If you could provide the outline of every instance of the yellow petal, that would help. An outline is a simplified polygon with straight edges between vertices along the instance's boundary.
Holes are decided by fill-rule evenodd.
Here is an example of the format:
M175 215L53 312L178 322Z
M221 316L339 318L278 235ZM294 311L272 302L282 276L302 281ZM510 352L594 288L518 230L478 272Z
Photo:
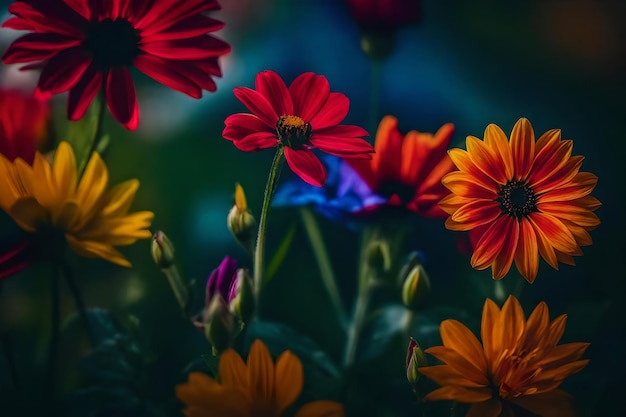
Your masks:
M94 152L88 162L77 188L75 197L83 211L84 219L87 220L93 217L99 208L99 204L103 198L108 182L108 171L106 166L100 156Z
M126 214L132 203L139 186L139 181L135 179L132 179L117 185L110 190L106 195L104 205L101 212L101 216L117 216Z
M48 211L39 204L35 198L31 197L26 197L18 200L12 205L8 213L22 229L28 232L34 232L42 226L50 223L50 219Z
M77 176L77 171L76 162L73 150L70 144L66 142L61 142L55 152L52 166L52 170L58 189L60 199L65 199L74 194L76 188Z
M298 357L289 351L284 351L276 361L275 370L275 399L277 412L282 413L285 409L296 401L302 390L304 378L302 364Z
M132 267L131 263L119 252L110 245L102 242L84 240L80 240L73 236L66 234L66 240L75 252L81 256L86 257L99 257L115 264L126 267Z

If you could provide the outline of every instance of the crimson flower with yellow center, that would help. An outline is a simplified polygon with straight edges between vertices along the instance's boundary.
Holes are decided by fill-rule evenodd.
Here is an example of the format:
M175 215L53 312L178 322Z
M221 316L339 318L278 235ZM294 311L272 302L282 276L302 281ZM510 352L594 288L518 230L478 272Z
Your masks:
M423 397L425 401L448 400L472 404L466 417L485 417L514 416L516 408L521 408L541 417L575 417L569 395L558 388L565 379L583 369L589 361L580 359L590 343L570 343L557 345L565 329L566 315L562 315L550 322L548 306L542 301L527 319L517 299L510 295L501 309L491 300L487 299L484 304L481 327L482 345L469 329L456 320L443 320L440 329L443 345L424 350L446 364L419 368L419 372L442 386Z
M42 68L38 89L55 95L69 90L67 112L70 120L80 119L99 90L103 88L109 109L114 118L127 129L135 130L139 122L139 110L134 86L129 67L133 66L148 76L169 87L195 98L201 98L202 90L215 91L216 86L212 76L222 76L217 59L231 50L228 44L207 34L222 29L223 23L206 16L202 12L220 9L217 0L141 0L123 1L119 0L101 1L79 0L22 0L9 5L9 11L15 16L4 22L3 27L33 32L22 36L12 43L1 58L6 63L29 63L27 69Z
M455 168L447 152L454 129L454 125L450 123L445 124L434 134L417 132L413 130L404 135L398 129L398 119L392 116L386 116L380 121L375 140L375 153L371 160L352 160L347 162L368 185L372 192L387 199L383 205L404 208L425 217L446 217L446 213L436 204L450 192L441 183L441 178ZM382 205L377 204L371 207L365 207L366 211L374 210Z
M289 351L283 352L274 363L266 346L261 340L255 340L251 347L246 364L236 351L228 349L221 353L219 361L219 382L202 373L195 372L190 374L187 382L177 386L176 395L185 405L183 412L187 417L204 417L210 415L225 417L281 417L286 409L298 399L303 387L303 368L300 359ZM342 404L331 401L318 400L305 404L296 412L295 417L344 417L344 412Z
M128 213L129 209L139 185L138 180L129 180L108 190L108 170L100 156L94 152L88 162L82 177L78 178L74 153L68 142L60 142L51 165L41 153L36 153L32 167L20 158L12 162L0 155L0 208L9 214L21 229L32 235L32 243L40 254L58 254L60 239L65 240L75 252L84 257L99 257L118 265L130 267L130 262L113 247L133 244L136 240L151 238L149 228L154 213L147 211Z
M450 150L449 155L459 170L446 175L441 182L453 193L441 200L440 205L450 216L446 222L447 229L458 231L470 231L471 240L476 241L471 262L472 267L481 270L491 266L493 278L499 279L505 276L513 263L528 282L532 283L536 279L540 254L552 268L558 269L558 262L574 265L573 256L582 255L581 246L591 245L592 241L588 232L600 224L599 218L592 212L602 205L596 198L589 195L597 183L597 177L591 173L579 171L583 160L583 156L572 156L572 140L561 140L561 131L557 129L549 130L536 141L530 121L522 117L513 127L510 142L498 126L491 124L485 130L484 141L472 136L467 137L466 150L456 149Z
M308 72L297 77L288 88L280 77L274 71L263 71L256 76L256 90L242 87L234 88L234 95L254 114L240 113L229 116L225 121L224 138L233 142L236 147L243 151L257 151L278 146L283 148L287 164L301 178L308 183L319 187L325 183L327 175L325 168L312 151L315 148L327 153L349 159L370 159L374 148L362 138L368 136L367 132L361 127L350 125L340 125L347 115L349 107L349 99L341 93L330 92L329 82L325 77Z

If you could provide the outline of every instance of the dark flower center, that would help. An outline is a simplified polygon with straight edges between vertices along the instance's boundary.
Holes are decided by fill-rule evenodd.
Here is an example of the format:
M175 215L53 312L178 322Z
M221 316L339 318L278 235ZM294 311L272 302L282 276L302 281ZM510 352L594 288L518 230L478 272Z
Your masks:
M300 149L310 140L312 129L310 123L305 122L303 119L297 116L290 115L286 115L280 117L276 124L276 129L279 141L282 145L290 147L294 149Z
M93 62L97 70L104 71L114 67L127 66L131 65L134 59L139 53L138 43L140 39L138 32L135 29L126 19L119 18L115 20L107 19L102 21L91 23L86 31L86 34L83 46L92 54Z
M512 217L520 218L538 210L536 206L537 198L534 191L530 185L524 181L509 181L499 190L496 200L500 205L500 209L506 214Z
M378 188L377 193L382 196L390 199L393 195L397 195L403 204L407 204L412 200L415 195L416 189L415 187L395 181L389 181L385 182Z

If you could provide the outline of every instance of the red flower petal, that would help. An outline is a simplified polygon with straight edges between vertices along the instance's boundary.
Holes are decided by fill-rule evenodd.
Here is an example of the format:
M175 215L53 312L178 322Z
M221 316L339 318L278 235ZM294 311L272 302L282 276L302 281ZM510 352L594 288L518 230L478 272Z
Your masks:
M312 145L329 154L348 157L355 157L363 159L371 159L371 155L374 151L373 147L365 140L358 138L348 138L333 136L325 136L314 134L310 141Z
M191 38L206 34L213 31L216 31L224 27L224 23L212 18L198 14L189 17L183 20L178 22L169 28L151 35L143 34L146 40L150 42L157 41Z
M64 50L52 58L44 67L39 80L38 86L41 91L47 91L56 94L67 91L75 85L83 75L91 63L91 58L85 54L82 48L78 47Z
M243 151L250 152L258 151L264 149L275 147L278 145L278 141L275 135L271 133L265 132L256 132L247 136L240 140L233 141L233 144L239 149Z
M313 118L310 122L312 129L314 130L326 128L331 128L337 125L343 121L347 115L349 110L349 99L343 94L334 92L329 95L328 99L324 105L320 110ZM365 135L361 135L359 131L359 136L368 136L365 130Z
M283 80L273 71L262 71L255 77L255 87L257 92L264 96L274 110L277 116L292 115L294 114L293 105L289 92Z
M505 232L510 231L509 226L510 216L501 216L493 222L477 242L474 253L471 259L471 264L473 268L481 270L485 269L491 265L502 250L505 244L505 241L510 238Z
M264 96L254 90L244 87L238 87L233 90L234 94L251 112L257 116L271 128L276 129L276 124L279 118L274 109Z
M552 247L559 251L566 253L576 252L579 248L574 237L567 227L557 218L549 214L535 212L529 214L528 218L537 232L543 234Z
M529 283L533 283L537 275L539 262L538 255L538 243L534 228L527 218L522 218L520 222L520 226L519 241L515 255L515 263L517 268L520 273Z
M112 68L107 75L105 90L107 103L110 111L113 117L128 130L135 130L139 122L139 110L133 81L130 73L127 68Z
M497 202L491 200L475 199L470 202L460 207L451 217L454 222L460 223L458 228L452 230L467 231L484 224L490 223L496 220L502 213Z
M44 33L31 33L23 36L14 41L4 53L2 57L3 62L7 64L35 61L41 61L48 60L62 50L80 45L79 40L56 34Z
M510 145L513 153L513 157L516 179L524 179L527 177L533 162L535 150L535 138L533 129L527 118L520 118L514 126L512 131Z
M325 77L317 75L311 72L307 72L302 74L295 79L290 86L289 90L293 103L295 115L299 116L306 122L310 122L325 104L330 94L330 87L328 81Z
M178 2L174 2L170 0L158 0L151 2L145 2L146 9L133 13L141 18L133 18L134 24L137 29L142 29L145 36L150 36L153 34L167 29L174 24L191 16L200 14L207 11L216 10L220 9L219 3L214 0L187 0Z
M275 130L270 129L258 116L245 113L239 113L227 117L225 121L226 126L222 133L222 135L225 139L233 141L240 140L253 133L262 131L264 132L271 133L277 141Z
M495 279L501 279L507 274L511 267L517 247L519 243L519 236L520 232L519 221L515 218L508 216L501 216L506 219L503 228L499 232L505 236L505 239L500 252L493 261L492 268L492 277Z
M182 60L195 60L221 56L230 52L230 45L222 40L209 36L199 36L193 38L157 41L150 41L140 44L139 48L146 53L163 58Z
M315 135L332 136L336 136L360 138L367 137L369 136L367 131L359 126L351 125L337 125L324 128L316 129L314 132Z
M86 23L82 18L63 2L54 1L39 1L32 4L20 1L13 2L8 8L9 12L27 21L31 24L36 27L38 32L45 33L56 33L82 39L84 35L81 27Z
M82 77L69 92L67 105L68 119L75 121L83 117L93 99L101 88L103 80L102 73L91 67L85 71Z
M194 98L200 98L202 95L202 91L198 84L181 74L180 68L176 68L177 64L173 61L164 59L154 56L145 54L141 54L135 58L133 63L137 69L157 81L168 87L186 94Z
M325 183L327 175L326 171L323 165L311 150L303 149L295 150L286 146L284 150L287 163L293 172L309 184L320 187Z

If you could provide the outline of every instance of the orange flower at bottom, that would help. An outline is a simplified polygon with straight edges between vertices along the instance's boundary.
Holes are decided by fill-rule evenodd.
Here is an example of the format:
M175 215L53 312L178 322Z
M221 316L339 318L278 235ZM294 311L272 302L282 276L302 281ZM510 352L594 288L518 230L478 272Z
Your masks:
M297 400L303 388L303 369L300 359L289 351L283 352L274 363L266 346L261 340L256 340L251 347L246 365L237 352L231 349L226 350L221 354L219 364L219 382L202 373L196 372L190 374L187 382L176 387L177 397L187 405L183 412L188 417L203 417L210 415L225 417L280 417L285 410ZM342 404L331 401L313 401L301 407L295 417L344 417L344 412Z
M566 315L561 315L550 323L547 305L541 301L527 320L517 299L510 295L501 310L490 298L485 301L481 326L482 345L469 329L456 320L446 320L441 323L440 331L444 346L434 347L424 350L446 364L419 368L420 372L442 386L428 394L423 400L453 400L472 405L466 417L493 417L514 415L514 405L542 417L567 417L575 415L569 395L558 388L567 377L581 370L589 361L580 359L590 343L572 343L557 345L565 329Z

